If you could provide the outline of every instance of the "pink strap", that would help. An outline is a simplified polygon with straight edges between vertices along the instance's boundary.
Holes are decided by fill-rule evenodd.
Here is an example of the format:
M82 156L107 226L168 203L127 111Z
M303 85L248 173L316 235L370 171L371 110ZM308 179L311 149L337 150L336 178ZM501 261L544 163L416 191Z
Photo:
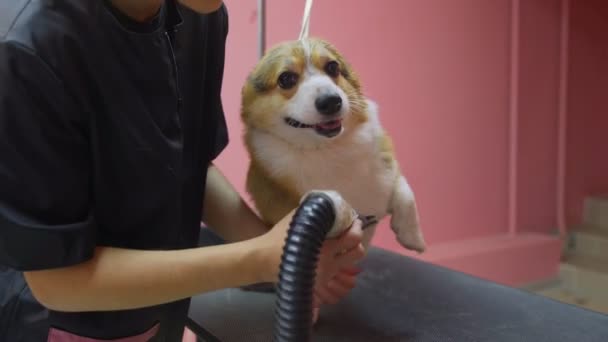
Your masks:
M159 329L159 325L158 323L145 332L136 336L126 337L115 339L97 339L86 337L78 336L74 334L52 327L49 331L47 342L146 342L156 335Z

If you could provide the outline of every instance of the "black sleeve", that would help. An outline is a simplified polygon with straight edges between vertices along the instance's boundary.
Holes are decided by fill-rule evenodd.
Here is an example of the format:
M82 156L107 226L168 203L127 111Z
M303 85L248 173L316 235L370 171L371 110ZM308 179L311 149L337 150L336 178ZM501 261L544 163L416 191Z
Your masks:
M210 160L212 161L216 159L227 146L229 142L229 135L227 125L221 103L220 99L220 110L216 114L215 137L215 144L214 144Z
M21 271L44 269L72 265L89 259L92 255L95 237L95 227L91 212L90 187L90 164L85 114L79 112L67 94L64 86L48 66L28 48L12 42L0 42L0 264Z
M215 119L215 137L211 152L210 160L212 161L218 157L227 146L229 142L229 137L227 125L221 97L222 84L224 72L226 42L229 29L229 25L228 12L225 4L222 4L222 8L216 12L219 17L217 21L221 28L222 36L216 40L216 44L217 48L214 53L215 65L217 65L217 73L215 89L216 106L214 115Z

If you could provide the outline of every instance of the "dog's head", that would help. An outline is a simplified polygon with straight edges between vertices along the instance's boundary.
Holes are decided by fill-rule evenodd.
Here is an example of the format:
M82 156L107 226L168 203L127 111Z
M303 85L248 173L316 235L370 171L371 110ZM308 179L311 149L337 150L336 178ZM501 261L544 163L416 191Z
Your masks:
M333 141L367 120L366 102L361 92L361 87L358 79L350 66L333 45L318 39L307 39L300 41L292 41L279 44L267 52L249 76L242 90L242 119L247 127L261 130L279 137L291 144L301 147L311 147Z

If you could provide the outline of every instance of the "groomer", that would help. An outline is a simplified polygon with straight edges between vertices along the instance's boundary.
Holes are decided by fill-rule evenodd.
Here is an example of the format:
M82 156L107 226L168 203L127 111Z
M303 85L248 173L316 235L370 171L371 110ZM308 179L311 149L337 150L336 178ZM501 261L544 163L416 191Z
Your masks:
M273 228L264 226L212 162L227 145L228 136L220 97L228 22L227 10L219 0L46 0L42 1L0 0L0 306L0 341L79 341L110 340L132 337L132 341L181 341L190 297L208 291L276 280L283 243L291 214ZM316 293L320 302L332 302L346 295L355 282L349 269L363 256L359 221L343 237L325 243L319 265ZM197 247L201 220L230 243L211 247Z

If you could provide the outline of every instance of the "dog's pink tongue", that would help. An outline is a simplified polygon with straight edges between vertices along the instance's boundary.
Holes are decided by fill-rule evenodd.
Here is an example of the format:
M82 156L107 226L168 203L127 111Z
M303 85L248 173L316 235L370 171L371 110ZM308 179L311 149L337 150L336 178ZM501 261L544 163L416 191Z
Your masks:
M316 126L319 128L324 129L332 129L340 127L341 124L341 120L333 120L326 122L317 124Z

